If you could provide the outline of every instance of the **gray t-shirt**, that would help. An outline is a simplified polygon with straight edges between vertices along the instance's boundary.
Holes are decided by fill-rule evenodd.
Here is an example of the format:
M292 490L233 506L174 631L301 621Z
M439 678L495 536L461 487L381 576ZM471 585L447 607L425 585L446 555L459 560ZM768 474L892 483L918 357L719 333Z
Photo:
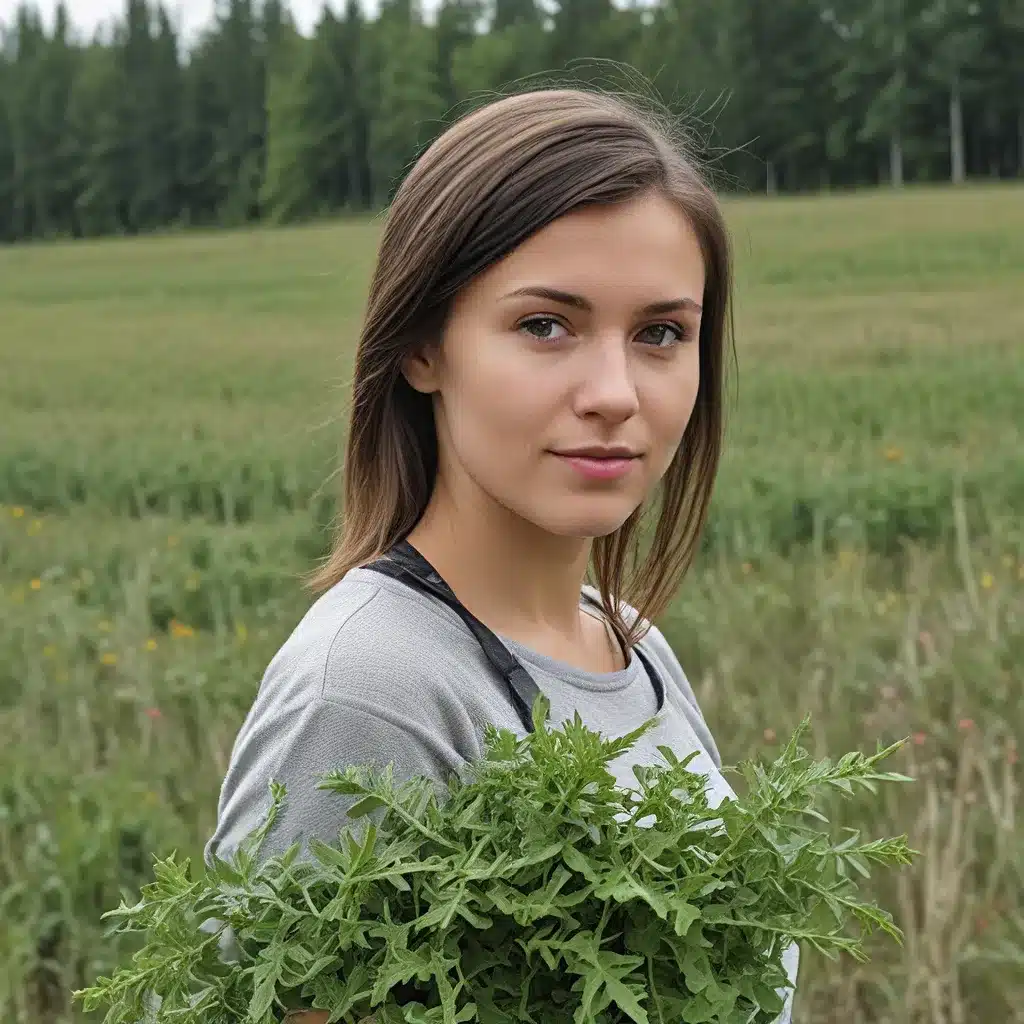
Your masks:
M321 776L352 763L380 769L391 762L396 779L422 774L441 783L483 752L482 733L486 722L525 734L504 682L458 614L439 600L373 570L356 568L315 602L269 664L253 704L237 737L219 799L217 828L206 846L205 858L228 857L243 838L263 823L270 808L269 780L286 785L285 803L259 854L272 856L313 836L330 843L352 822L345 816L350 799L316 788ZM658 713L656 692L640 659L633 653L625 669L608 673L586 672L502 638L550 701L550 720L557 725L578 712L585 725L610 737L627 733ZM634 747L610 766L622 787L636 785L631 765L661 763L660 745L668 745L681 757L697 750L691 769L708 775L713 803L734 795L720 770L720 757L685 674L662 633L653 625L639 645L662 679L666 697L656 724ZM585 587L580 606L598 616L593 588ZM628 622L636 610L625 608Z
M315 788L320 776L351 763L381 768L392 761L397 779L419 773L443 782L469 760L482 754L482 728L487 722L525 733L504 682L458 614L437 599L372 570L356 568L316 601L271 661L254 702L237 737L219 801L217 828L206 849L206 859L229 856L240 840L262 823L270 807L269 781L272 777L286 786L286 803L260 854L273 855L312 836L331 843L349 823L346 798ZM585 725L609 736L622 735L657 714L656 692L635 652L624 669L609 673L586 672L502 638L551 702L550 720L557 725L578 711ZM662 633L654 626L640 643L665 686L665 702L657 725L612 767L620 785L635 785L631 764L661 762L658 745L669 745L680 756L699 750L691 768L710 775L716 801L732 793L720 770L720 757L685 675ZM600 614L581 594L581 607Z

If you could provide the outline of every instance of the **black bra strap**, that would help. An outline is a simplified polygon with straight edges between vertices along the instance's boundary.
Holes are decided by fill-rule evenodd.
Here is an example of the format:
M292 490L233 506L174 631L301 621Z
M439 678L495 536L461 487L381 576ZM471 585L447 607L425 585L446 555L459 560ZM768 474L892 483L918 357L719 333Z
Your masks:
M636 644L634 649L646 671L656 695L658 713L663 709L665 701L665 693L663 681L649 658L644 652L640 645ZM602 605L588 594L584 594L585 599L595 608L603 613Z
M381 573L417 589L428 592L458 613L477 640L486 657L506 682L511 700L526 731L533 731L532 713L533 704L540 691L534 679L516 657L492 631L466 608L429 562L408 541L402 540L385 555L361 567ZM664 704L664 687L660 678L649 660L637 645L636 650L656 692L659 712Z
M534 680L518 660L488 627L473 615L458 599L448 585L421 554L406 541L401 541L385 556L363 566L430 593L457 612L474 635L486 656L508 685L512 702L525 728L529 731L533 731L532 712L533 704L540 691Z

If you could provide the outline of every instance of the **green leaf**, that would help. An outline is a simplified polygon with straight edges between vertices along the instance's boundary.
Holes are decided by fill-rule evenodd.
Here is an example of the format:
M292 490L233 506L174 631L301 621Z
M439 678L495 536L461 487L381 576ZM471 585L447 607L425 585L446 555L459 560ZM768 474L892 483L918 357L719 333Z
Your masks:
M692 923L701 919L701 913L698 908L687 902L680 902L674 899L671 903L671 908L673 912L673 930L677 936L685 937Z

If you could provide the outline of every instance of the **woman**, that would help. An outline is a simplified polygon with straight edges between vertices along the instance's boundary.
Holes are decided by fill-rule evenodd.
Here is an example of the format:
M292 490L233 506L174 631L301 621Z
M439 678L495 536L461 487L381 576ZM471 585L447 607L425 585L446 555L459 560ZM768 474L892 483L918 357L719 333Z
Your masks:
M346 511L330 557L311 580L319 598L271 662L235 745L206 857L224 856L267 815L271 777L287 785L287 802L261 852L270 855L315 836L331 842L347 824L345 800L315 788L320 775L348 763L393 767L397 776L427 775L441 782L481 752L485 722L523 732L537 690L547 695L556 724L577 712L589 727L618 735L657 715L658 723L616 768L621 784L630 785L632 762L659 760L658 745L698 754L693 769L709 774L717 800L729 795L716 748L685 674L654 620L664 611L693 555L711 493L720 452L730 273L729 241L719 206L700 174L653 119L612 96L554 89L504 98L461 119L418 160L395 197L384 231L357 356L345 471ZM645 554L638 554L641 531L650 535Z

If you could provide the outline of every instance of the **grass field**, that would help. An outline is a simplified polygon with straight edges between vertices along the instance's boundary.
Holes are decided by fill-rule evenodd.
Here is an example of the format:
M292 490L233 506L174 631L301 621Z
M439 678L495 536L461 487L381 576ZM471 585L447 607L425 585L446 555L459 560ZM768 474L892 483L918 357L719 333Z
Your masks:
M913 869L876 885L907 935L903 948L879 941L870 965L804 961L797 1024L1024 1022L1024 829L1017 820L1024 699L1024 188L1006 187L729 202L738 260L738 368L726 457L702 554L663 625L691 678L727 761L765 754L810 710L816 756L912 736L894 766L918 781L836 814L873 835L908 833L922 857ZM295 579L325 546L352 350L379 224L360 224L0 250L0 949L0 1019L21 1024L74 1019L66 994L131 952L104 935L99 916L150 877L150 855L177 849L199 858L235 733L267 663L310 603Z

